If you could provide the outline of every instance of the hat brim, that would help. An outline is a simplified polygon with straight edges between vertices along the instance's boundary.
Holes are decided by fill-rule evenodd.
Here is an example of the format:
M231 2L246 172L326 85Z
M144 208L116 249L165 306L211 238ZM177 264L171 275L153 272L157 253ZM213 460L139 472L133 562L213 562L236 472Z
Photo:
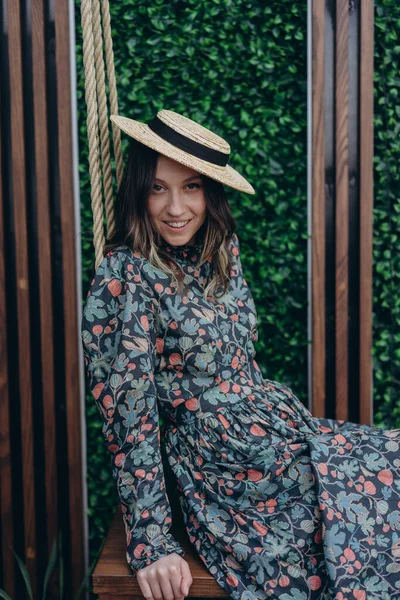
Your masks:
M117 115L111 115L110 118L113 123L130 136L149 147L162 154L169 157L186 166L190 167L207 176L240 191L250 194L255 194L255 190L252 186L239 172L229 165L220 166L201 159L182 150L171 144L158 135L145 123L121 116Z

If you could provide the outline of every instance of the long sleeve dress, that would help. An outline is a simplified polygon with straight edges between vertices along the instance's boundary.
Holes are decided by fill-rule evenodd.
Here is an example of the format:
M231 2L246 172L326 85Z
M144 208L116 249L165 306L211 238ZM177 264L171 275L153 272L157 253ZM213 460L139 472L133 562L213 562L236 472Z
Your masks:
M184 557L184 551L170 533L171 511L166 490L160 451L159 415L165 420L164 442L167 458L177 482L188 537L212 576L236 600L275 598L282 600L387 600L400 599L400 431L323 418L315 418L286 385L263 377L255 359L254 342L257 338L257 316L251 293L243 275L237 234L232 235L229 247L233 260L229 289L223 297L205 302L202 292L212 273L212 262L197 265L202 245L166 246L167 252L184 269L186 290L180 294L169 276L123 244L106 255L96 271L89 290L82 318L82 338L88 379L103 422L103 430L122 507L127 539L126 557L133 573L174 551Z

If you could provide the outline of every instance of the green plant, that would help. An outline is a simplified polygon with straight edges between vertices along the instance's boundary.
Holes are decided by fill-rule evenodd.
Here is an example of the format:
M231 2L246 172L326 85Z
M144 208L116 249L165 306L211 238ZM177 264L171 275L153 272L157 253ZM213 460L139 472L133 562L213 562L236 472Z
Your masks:
M64 561L61 550L62 548L62 532L60 532L57 538L53 543L49 561L44 575L43 586L43 591L41 596L41 600L46 600L48 585L51 575L58 561L59 561L59 577L60 584L59 591L61 600L64 596ZM23 577L28 595L30 600L34 600L30 577L26 566L16 552L13 550L14 554ZM105 538L82 581L77 594L75 595L74 600L79 600L83 592L88 590L85 587L87 581L91 576L95 565L103 547ZM0 588L0 598L7 600L13 600L4 590Z
M400 171L398 166L400 159L400 47L399 42L400 20L400 4L394 0L379 0L375 3L374 54L374 233L373 256L373 352L374 378L374 421L376 425L389 428L400 428L400 296L398 292L400 284L400 240L399 236L400 222Z

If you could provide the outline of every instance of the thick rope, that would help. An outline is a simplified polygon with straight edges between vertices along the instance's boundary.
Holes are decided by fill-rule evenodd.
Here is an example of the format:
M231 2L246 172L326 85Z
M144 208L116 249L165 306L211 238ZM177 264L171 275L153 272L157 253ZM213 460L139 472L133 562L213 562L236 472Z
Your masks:
M94 237L93 241L95 250L95 268L97 269L103 257L103 252L105 244L103 221L103 211L100 158L99 151L98 118L98 111L96 93L96 80L94 54L94 42L92 26L92 0L81 0L81 17L83 37L83 57L85 77L85 94L87 109L87 130L89 146L89 169L91 184L91 198L93 217L93 229Z
M112 40L110 19L109 0L102 0L102 7L103 29L106 58L107 76L109 89L110 109L112 114L118 115L118 103L116 82L115 73L114 58ZM112 122L112 127L114 147L114 153L116 165L116 173L118 188L119 188L122 178L123 172L123 166L121 144L120 129Z
M110 238L110 224L114 224L114 215L113 194L109 131L105 76L105 68L103 54L103 40L100 11L100 5L98 0L92 0L92 17L94 44L94 49L95 67L97 88L98 114L100 132L101 152L105 207L106 220L108 227L107 237Z

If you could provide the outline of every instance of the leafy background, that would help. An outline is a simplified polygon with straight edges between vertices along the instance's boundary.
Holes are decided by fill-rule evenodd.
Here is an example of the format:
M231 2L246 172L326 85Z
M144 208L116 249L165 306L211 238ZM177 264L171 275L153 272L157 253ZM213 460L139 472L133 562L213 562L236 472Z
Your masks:
M375 6L374 96L374 221L373 268L373 315L374 419L376 424L392 428L400 428L400 213L400 17L400 4L393 0L377 0Z
M290 385L301 400L307 405L307 236L307 3L288 0L249 3L245 0L120 0L110 3L120 114L142 121L150 120L162 107L175 110L209 127L229 141L232 150L230 164L249 179L257 192L253 197L226 187L229 199L237 223L245 277L251 287L259 318L259 339L256 345L257 359L264 376ZM375 425L400 427L400 347L399 240L400 222L399 175L400 145L399 57L400 5L393 0L375 0L375 72L374 243L373 336ZM118 499L103 441L99 416L91 396L87 395L87 431L90 549L93 557L107 530ZM85 299L93 271L92 219L90 197L80 14L80 1L76 0L76 20L80 157L81 227L83 272L82 291ZM128 143L123 133L123 150Z

